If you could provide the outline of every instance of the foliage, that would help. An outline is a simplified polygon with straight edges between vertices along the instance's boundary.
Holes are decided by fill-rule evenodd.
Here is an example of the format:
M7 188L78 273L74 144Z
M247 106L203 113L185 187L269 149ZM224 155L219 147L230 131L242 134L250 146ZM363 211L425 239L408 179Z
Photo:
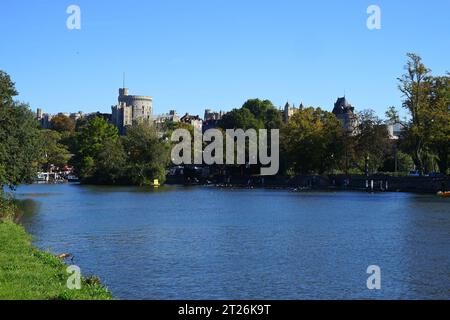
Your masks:
M62 143L62 134L56 131L50 130L40 130L41 138L41 152L42 154L40 163L43 165L45 171L48 171L52 165L60 168L66 166L71 156L69 152L68 147Z
M102 151L100 151L96 160L96 167L94 177L96 183L105 184L109 184L124 183L124 169L126 164L127 156L124 150L122 142L120 139L116 140L109 139L105 141Z
M254 114L247 108L242 108L240 109L234 109L230 112L224 115L220 122L220 126L224 129L241 129L245 130L252 129L258 130L263 128L265 124L261 120L256 118Z
M431 123L429 128L430 132L430 140L429 147L430 151L436 155L437 161L436 160L440 172L444 174L448 172L450 160L449 153L450 155L450 73L446 76L440 77L433 77L431 80L431 94L429 98Z
M281 147L287 158L289 165L295 173L305 174L316 173L323 173L328 170L332 170L335 163L343 158L343 132L340 122L332 113L311 107L300 110L293 115L286 126L282 131L282 138Z
M224 115L221 121L220 126L224 129L242 129L246 130L252 128L257 130L260 129L279 129L282 125L282 115L273 105L271 101L267 100L254 99L250 99L243 104L242 108L238 109L234 109L230 112Z
M353 156L352 163L363 172L365 172L365 166L367 161L369 172L373 172L383 165L384 159L391 149L389 133L386 126L380 118L376 116L375 111L368 109L370 110L365 110L358 113L358 128L356 136L350 138L354 140L353 145L354 149L352 155Z
M4 186L14 187L22 183L31 182L36 175L38 165L37 160L39 157L39 130L33 114L29 109L28 105L12 101L17 93L8 75L0 71L0 97L1 101L0 110L0 189Z
M73 132L75 129L75 122L70 118L65 115L61 114L54 116L51 120L51 129L56 131L59 132L64 132L68 131L69 132Z
M438 77L433 77L430 70L423 64L421 57L413 53L409 53L407 63L405 67L406 73L399 80L399 88L404 97L403 107L407 109L410 117L408 121L400 122L397 111L393 108L388 111L387 115L393 123L401 123L404 128L400 143L401 149L410 154L414 161L416 168L421 174L427 171L434 170L434 162L438 165L441 173L447 173L449 167L450 121L450 90L449 75Z
M169 160L169 144L159 137L155 129L147 123L138 123L127 129L126 137L120 138L115 127L102 118L97 117L89 120L81 129L77 137L77 149L74 164L78 175L83 183L104 184L122 184L145 185L152 184L154 179L159 179L162 184L165 180L165 169Z
M263 121L263 127L268 130L273 129L280 129L282 126L282 114L276 108L270 100L250 99L243 104L242 109L248 109L254 116L258 120Z
M110 124L105 119L98 117L96 117L91 119L81 128L76 141L76 153L73 162L76 172L80 179L85 182L91 182L95 180L95 176L98 171L96 167L96 162L98 159L100 154L108 143L116 143L119 139L118 131L116 127Z
M385 172L394 172L407 173L413 169L414 165L414 163L411 157L407 154L401 151L397 151L397 153L394 152L388 155L385 159L383 165L380 169L380 171ZM396 165L396 160L397 162L397 168Z
M9 75L3 71L0 70L0 107L7 105L11 105L13 101L13 97L17 96L19 94L18 93L15 88L15 84L11 80Z
M152 184L154 179L158 179L161 183L165 181L165 169L168 164L170 157L170 146L167 142L162 142L154 128L144 123L145 124L138 124L128 129L125 137L124 138L124 145L127 156L128 154L127 169L127 175L131 182L136 185L147 185Z
M428 137L430 120L428 116L429 109L428 98L430 91L429 81L430 71L423 63L421 57L413 53L407 53L408 60L405 66L406 73L399 78L399 89L402 93L404 98L403 105L409 112L411 120L407 127L410 151L416 166L420 173L424 172L423 156L424 150L426 146L426 142Z

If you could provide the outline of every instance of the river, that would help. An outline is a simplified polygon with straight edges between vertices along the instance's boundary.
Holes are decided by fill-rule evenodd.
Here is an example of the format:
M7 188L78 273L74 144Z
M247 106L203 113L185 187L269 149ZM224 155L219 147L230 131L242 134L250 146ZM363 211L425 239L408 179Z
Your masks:
M436 196L401 193L314 192L301 193L269 190L227 190L210 187L164 187L159 189L128 187L100 187L73 185L44 185L20 186L14 195L23 201L24 215L21 222L33 236L36 247L56 253L68 252L74 255L73 263L79 266L85 275L96 274L118 299L450 299L450 201ZM366 283L369 275L366 268L375 264L381 268L381 290L368 290Z

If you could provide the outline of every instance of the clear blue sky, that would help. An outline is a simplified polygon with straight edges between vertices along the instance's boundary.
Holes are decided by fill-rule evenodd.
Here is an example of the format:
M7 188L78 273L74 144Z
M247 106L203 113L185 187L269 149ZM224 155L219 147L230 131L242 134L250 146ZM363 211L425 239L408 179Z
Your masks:
M402 74L406 52L418 52L435 74L442 74L450 69L450 0L381 0L311 1L255 0L161 1L39 0L0 0L0 68L11 75L20 93L20 100L30 103L32 108L42 107L46 112L97 111L108 112L117 99L117 90L122 84L122 73L126 71L126 83L132 94L151 95L154 100L154 113L159 114L174 108L180 113L188 112L202 115L205 108L228 110L241 106L246 99L257 97L271 99L276 106L284 105L287 100L297 105L302 101L307 105L320 106L330 111L337 97L344 94L357 109L374 108L381 116L389 105L401 105L396 78ZM366 28L367 7L372 4L380 5L382 12L382 29L370 31ZM67 7L73 3L81 7L81 30L66 29Z

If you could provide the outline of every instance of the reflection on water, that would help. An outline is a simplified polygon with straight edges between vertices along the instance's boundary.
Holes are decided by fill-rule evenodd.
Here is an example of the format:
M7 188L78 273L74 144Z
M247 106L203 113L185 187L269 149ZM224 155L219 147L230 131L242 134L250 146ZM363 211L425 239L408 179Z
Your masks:
M371 194L346 192L336 193L328 192L298 193L264 190L224 190L202 187L164 187L160 189L124 187L99 187L72 185L33 185L19 188L15 196L21 199L33 199L24 202L29 213L21 221L33 235L37 246L57 253L69 252L75 255L75 261L85 274L98 274L117 298L130 299L276 299L435 298L448 299L450 295L450 217L449 201L435 196L398 193ZM367 267L374 264L380 266L382 271L382 291L370 291L366 289Z

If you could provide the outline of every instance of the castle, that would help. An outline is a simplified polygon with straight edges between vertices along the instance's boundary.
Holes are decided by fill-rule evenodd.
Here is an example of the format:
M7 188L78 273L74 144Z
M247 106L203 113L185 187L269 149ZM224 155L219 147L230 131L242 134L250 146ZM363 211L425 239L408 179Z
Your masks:
M357 116L355 113L355 109L347 100L345 96L344 97L338 98L335 104L334 103L334 108L332 112L338 119L341 123L343 128L347 134L351 135L355 135L357 133L357 129L358 123Z
M119 130L120 134L125 134L126 128L138 122L151 122L152 118L152 98L148 96L143 96L129 95L128 88L119 88L118 104L112 107L112 114L111 121Z

